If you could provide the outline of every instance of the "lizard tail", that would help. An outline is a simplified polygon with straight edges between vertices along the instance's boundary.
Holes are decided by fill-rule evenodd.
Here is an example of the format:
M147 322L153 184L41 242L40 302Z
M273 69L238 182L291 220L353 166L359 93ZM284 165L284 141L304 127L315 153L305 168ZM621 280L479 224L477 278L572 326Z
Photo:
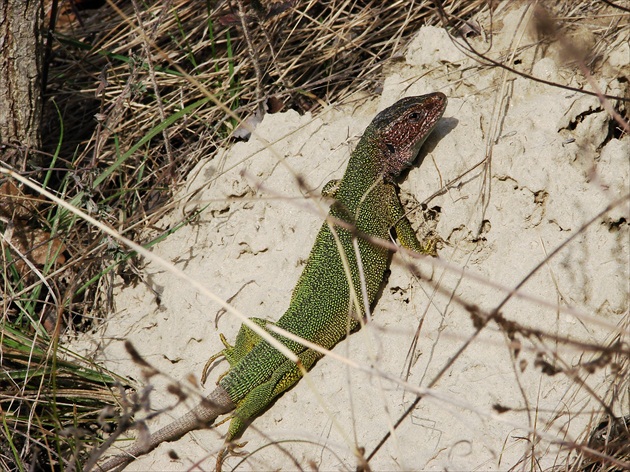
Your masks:
M198 405L183 416L150 435L148 441L137 441L125 450L123 454L114 456L101 465L96 465L96 470L103 472L114 470L122 470L125 466L139 457L155 449L160 443L174 441L180 438L190 431L210 426L215 420L219 416L233 410L235 406L225 389L218 386Z

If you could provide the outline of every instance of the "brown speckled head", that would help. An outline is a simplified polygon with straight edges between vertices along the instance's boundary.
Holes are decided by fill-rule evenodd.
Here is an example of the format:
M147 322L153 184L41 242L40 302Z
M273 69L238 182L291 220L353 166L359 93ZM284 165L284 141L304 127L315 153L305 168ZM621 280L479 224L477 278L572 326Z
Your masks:
M382 165L382 173L385 179L389 180L396 176L414 161L420 148L445 111L447 100L446 96L440 92L430 94L403 98L377 115L372 122L369 128L373 130L377 145L380 149L379 156L385 156Z

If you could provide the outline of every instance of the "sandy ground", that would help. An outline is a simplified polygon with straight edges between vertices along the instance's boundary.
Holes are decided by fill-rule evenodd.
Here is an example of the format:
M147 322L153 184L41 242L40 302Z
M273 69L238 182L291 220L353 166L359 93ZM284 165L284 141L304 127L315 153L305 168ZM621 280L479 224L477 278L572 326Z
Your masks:
M416 387L433 387L370 462L372 470L505 470L532 454L547 467L563 456L556 441L580 440L588 424L599 420L598 396L618 408L624 397L611 402L610 386L615 377L609 363L589 374L583 365L600 356L587 345L606 345L621 333L628 340L629 210L627 199L578 234L581 227L629 190L630 139L608 139L610 118L596 98L540 84L495 68L488 68L467 57L440 28L422 28L402 56L388 64L381 96L357 96L351 103L314 115L289 112L266 116L253 138L199 164L180 193L181 205L159 226L172 227L193 209L208 205L199 217L153 249L246 315L276 320L284 311L324 215L319 191L328 180L341 177L352 148L375 113L402 97L442 90L450 99L446 114L421 152L424 162L410 171L401 185L401 198L412 211L409 217L416 228L422 224L418 201L440 210L437 231L446 241L437 261L419 260L420 280L394 256L390 277L368 326L336 347L334 352ZM238 464L237 470L355 470L357 447L369 454L414 399L415 393L395 382L351 368L328 356L313 369L309 377L283 396L245 432L247 456L228 458L225 471ZM163 373L150 379L153 412L178 403L166 390L168 383L181 382L196 392L186 402L148 422L153 431L195 404L199 395L210 391L227 363L217 365L205 386L196 389L189 379L198 379L207 358L222 348L219 331L232 341L241 322L163 268L149 262L142 270L143 282L131 288L121 284L115 296L117 310L99 331L73 344L110 369L143 383L140 367L132 362L122 343L129 339L144 358ZM525 10L512 8L497 19L489 56L513 55L514 67L550 81L591 89L572 68L561 67L557 49L534 47L535 38L518 23ZM214 429L194 432L175 443L166 444L129 466L128 470L211 470L227 424ZM537 270L501 310L503 316L517 324L512 338L493 321L476 336L471 315L458 300L492 311L539 264L570 238L574 238ZM620 94L619 69L630 62L628 43L621 41L611 47L597 84L608 94ZM429 202L424 200L470 169L469 173ZM479 37L472 44L485 51L489 38ZM490 155L490 167L473 167ZM173 449L180 459L168 458ZM529 470L530 461L517 466Z

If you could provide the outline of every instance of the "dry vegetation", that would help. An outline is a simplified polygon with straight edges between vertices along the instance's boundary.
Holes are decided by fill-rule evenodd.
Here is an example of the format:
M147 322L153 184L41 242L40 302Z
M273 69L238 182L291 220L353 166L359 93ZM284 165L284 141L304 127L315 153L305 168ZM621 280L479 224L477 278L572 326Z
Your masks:
M170 209L173 192L199 160L243 137L262 115L288 109L317 111L322 105L340 102L359 90L378 94L383 64L396 58L415 31L423 24L441 25L456 37L476 34L477 25L466 21L492 2L478 1L410 2L298 1L294 0L201 2L178 0L148 3L126 0L109 2L90 10L60 2L48 75L43 168L32 167L26 159L18 171L127 237L149 247L167 235L153 225ZM15 245L2 244L3 304L0 405L4 417L0 445L0 467L5 470L82 468L90 447L99 443L102 408L114 404L110 389L115 377L59 348L57 342L63 333L88 329L106 316L111 307L112 274L118 274L131 283L137 279L136 260L125 248L82 219L5 179L1 188L0 215L12 223ZM553 11L568 33L577 22L591 35L586 68L597 69L599 54L624 27L622 20L611 24L610 17L624 12L604 2L565 2L554 2ZM563 467L567 470L609 470L605 456L615 454L619 461L630 461L627 424L623 419L600 424L588 446L602 451L597 456L588 453ZM619 372L628 372L628 358L617 358L614 349L607 353L619 366Z

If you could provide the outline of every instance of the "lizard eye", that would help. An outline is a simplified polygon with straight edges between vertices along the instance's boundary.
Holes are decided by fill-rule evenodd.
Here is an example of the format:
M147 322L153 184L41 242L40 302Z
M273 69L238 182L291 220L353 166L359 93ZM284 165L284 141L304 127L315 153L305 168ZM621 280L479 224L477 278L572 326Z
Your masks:
M419 121L420 117L421 117L420 113L416 112L413 112L409 115L409 119L413 121Z
M395 152L395 147L390 143L386 143L387 150L392 154L396 153Z

